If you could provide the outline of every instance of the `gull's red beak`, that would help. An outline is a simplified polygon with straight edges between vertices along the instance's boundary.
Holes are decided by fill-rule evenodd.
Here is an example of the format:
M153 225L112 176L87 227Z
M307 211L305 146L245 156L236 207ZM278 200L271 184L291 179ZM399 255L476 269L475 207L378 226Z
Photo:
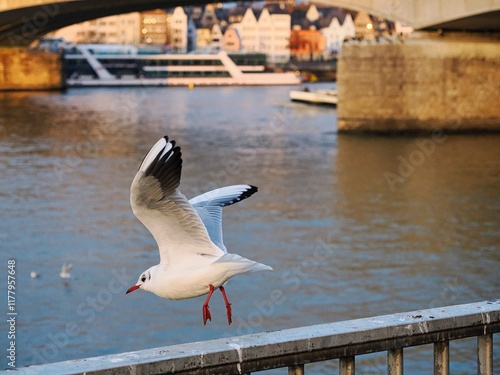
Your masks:
M126 294L130 293L131 292L135 291L135 290L140 288L140 285L135 285L131 287L127 290Z

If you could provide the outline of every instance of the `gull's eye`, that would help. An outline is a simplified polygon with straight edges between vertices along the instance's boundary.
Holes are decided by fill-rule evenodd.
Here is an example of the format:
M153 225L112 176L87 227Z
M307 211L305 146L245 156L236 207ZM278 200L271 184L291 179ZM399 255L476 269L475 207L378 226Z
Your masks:
M141 278L141 281L144 282L146 281L146 277L144 274Z

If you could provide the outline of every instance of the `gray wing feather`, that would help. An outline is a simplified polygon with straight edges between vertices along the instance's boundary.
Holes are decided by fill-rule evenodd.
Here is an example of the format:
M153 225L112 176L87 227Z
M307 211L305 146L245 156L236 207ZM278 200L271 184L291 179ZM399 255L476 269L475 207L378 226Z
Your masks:
M212 242L223 251L227 254L227 250L223 242L222 223L222 207L218 206L194 206L198 214L206 228Z
M222 221L222 208L231 205L251 196L258 190L257 187L250 185L233 185L210 191L191 199L189 202L196 210L207 230L212 242L218 246L223 252L228 252L223 242Z

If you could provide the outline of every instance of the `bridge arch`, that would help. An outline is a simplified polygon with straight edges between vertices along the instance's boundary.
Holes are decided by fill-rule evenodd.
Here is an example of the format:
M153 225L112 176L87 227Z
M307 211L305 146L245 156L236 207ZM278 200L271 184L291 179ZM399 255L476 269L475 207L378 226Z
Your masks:
M416 29L431 30L441 29L446 30L500 32L500 0L427 0L415 1L393 0L380 1L368 0L318 0L323 4L361 11L393 21L399 21L408 24Z
M3 11L0 15L0 46L28 46L33 42L49 32L80 22L112 15L162 8L191 5L204 5L210 1L196 0L105 0L101 1L89 0L80 1L67 1L57 2L45 1L45 4L34 5Z
M0 46L27 46L37 39L50 32L66 26L92 19L130 12L190 5L204 5L211 2L206 0L106 0L102 1L88 0L71 0L55 2L51 0L1 0L0 5L0 24ZM394 0L386 1L362 0L316 0L323 4L361 11L390 20L403 22L417 29L433 29L477 31L500 31L500 0L479 1L475 0L433 0L411 1ZM231 0L220 0L225 3Z

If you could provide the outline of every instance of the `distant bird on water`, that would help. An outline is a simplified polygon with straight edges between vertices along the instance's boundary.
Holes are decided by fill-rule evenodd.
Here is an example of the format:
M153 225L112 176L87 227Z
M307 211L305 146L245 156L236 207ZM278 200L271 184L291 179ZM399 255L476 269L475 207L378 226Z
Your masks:
M61 278L66 279L68 279L72 277L70 273L70 271L73 267L73 264L71 263L68 264L64 263L59 274Z
M257 191L256 187L249 185L235 185L216 189L198 196L188 201L178 188L180 181L182 165L181 149L166 136L158 141L146 155L132 183L130 199L133 212L152 234L158 244L160 255L160 263L149 268L141 274L136 284L127 290L127 294L139 288L167 299L180 300L208 294L202 308L203 324L212 319L208 304L215 289L220 289L225 303L228 323L232 322L231 307L223 285L233 276L248 272L272 270L271 267L228 252L223 244L222 225L222 208L248 198Z

